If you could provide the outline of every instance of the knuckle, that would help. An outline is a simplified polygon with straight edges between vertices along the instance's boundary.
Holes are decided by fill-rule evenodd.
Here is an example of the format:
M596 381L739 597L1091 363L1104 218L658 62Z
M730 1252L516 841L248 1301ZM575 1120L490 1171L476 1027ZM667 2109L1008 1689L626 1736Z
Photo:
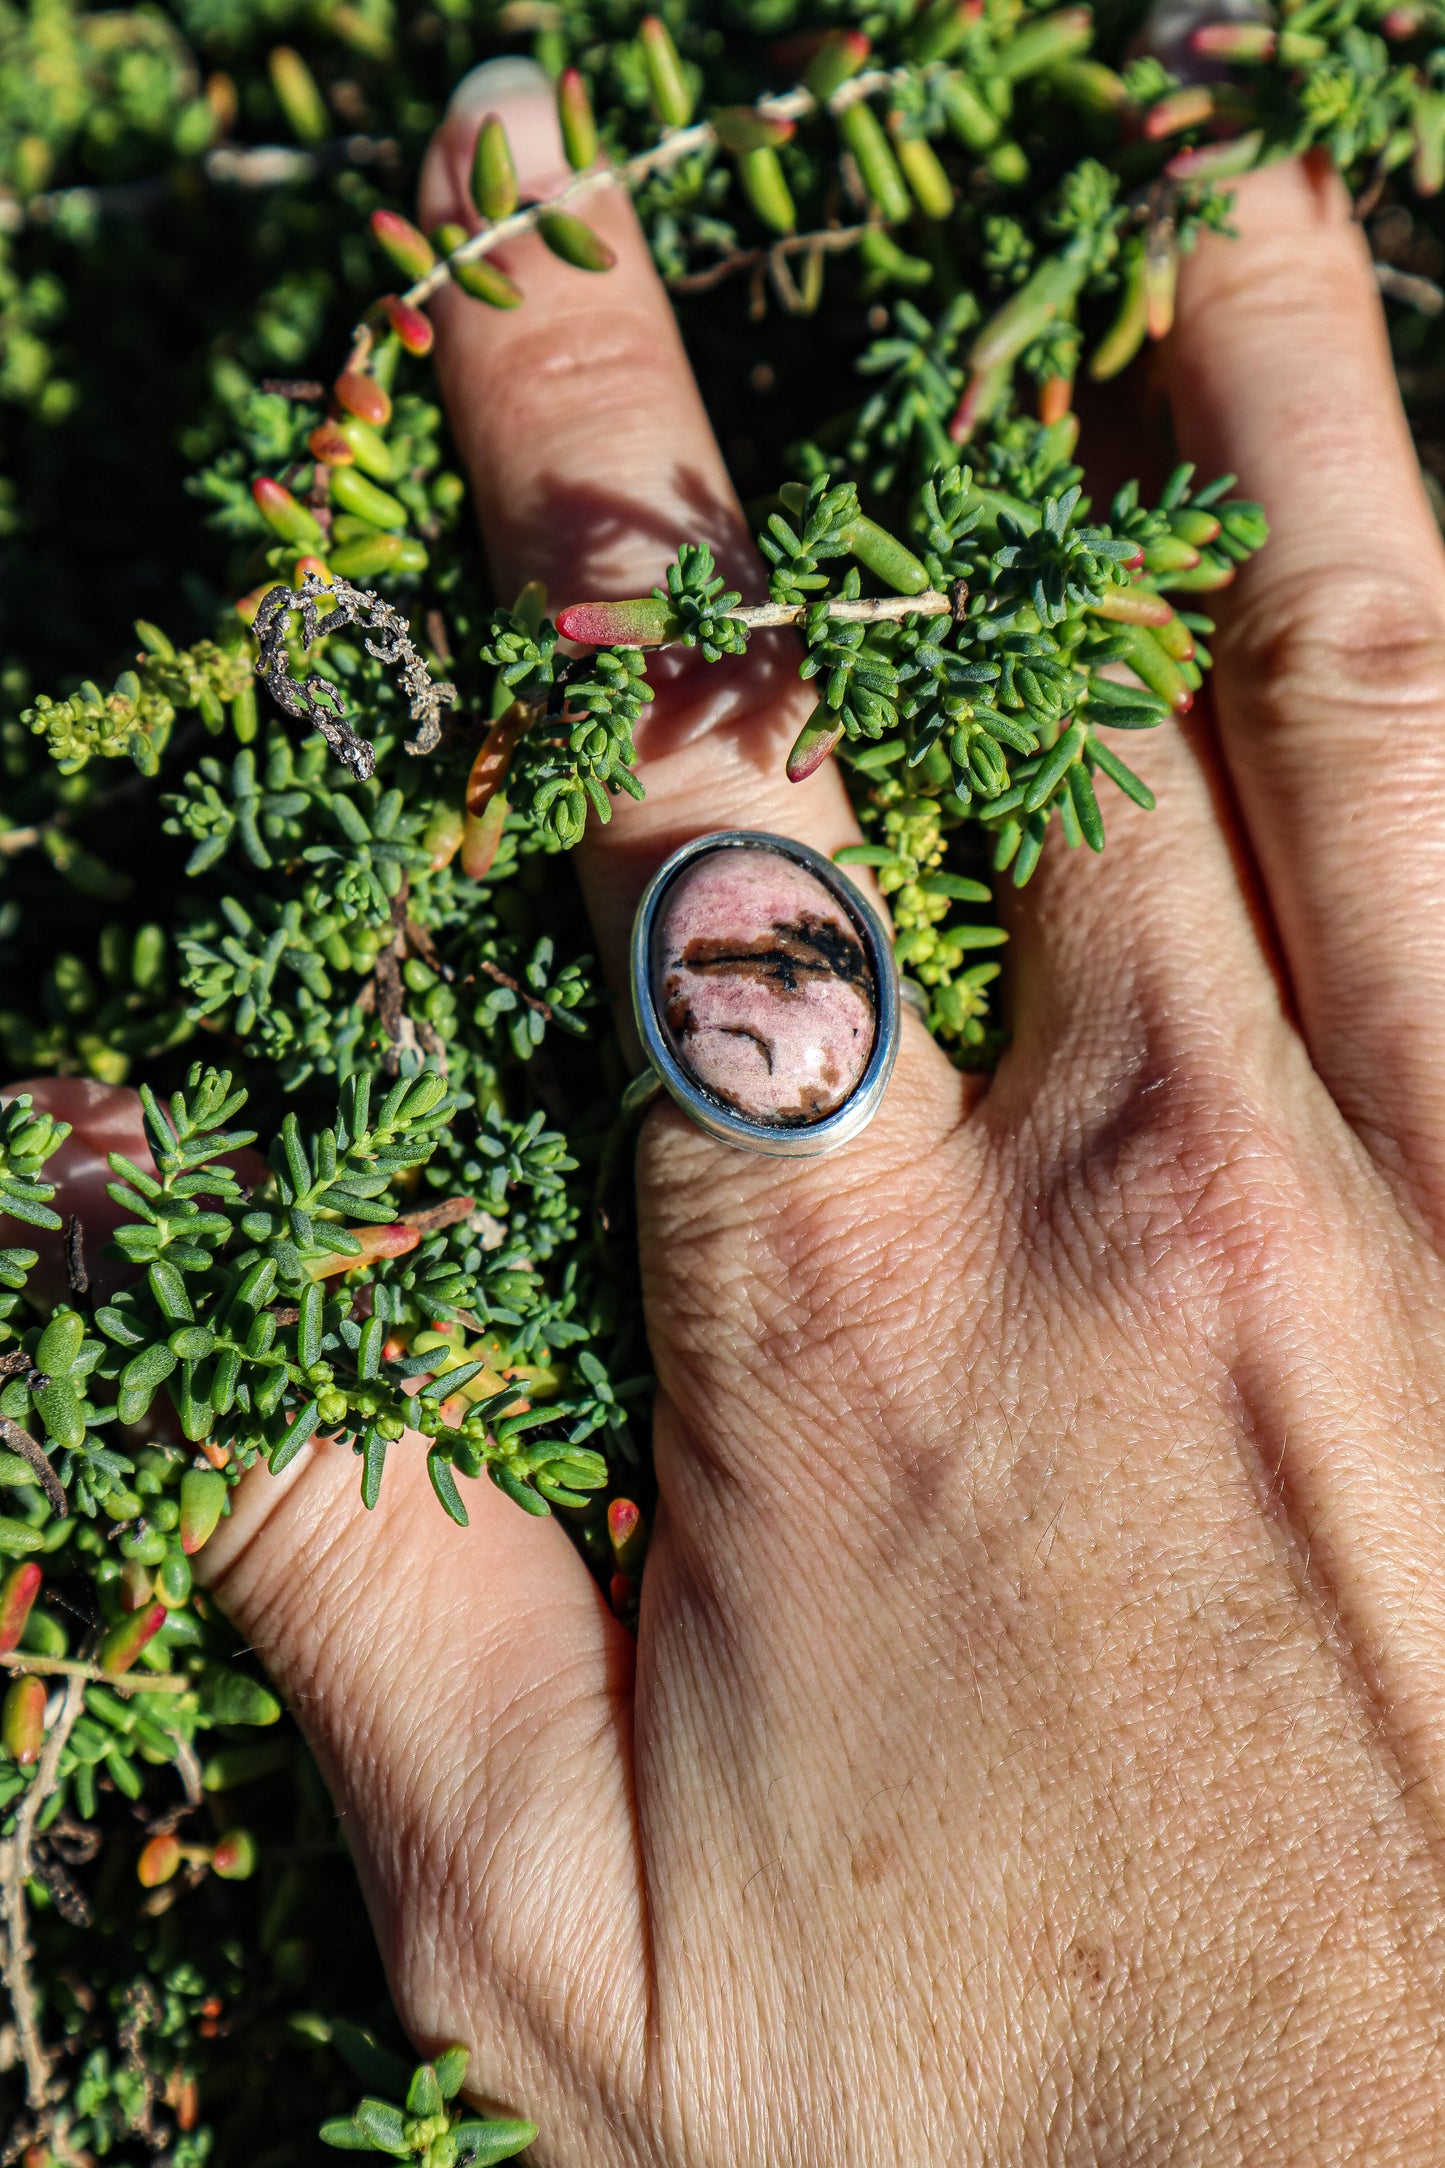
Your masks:
M1021 1144L1025 1159L1012 1186L1020 1251L1051 1282L1089 1300L1105 1283L1157 1316L1203 1317L1231 1279L1260 1265L1289 1165L1288 1141L1279 1136L1265 1079L1285 1054L1277 1032L1256 1033L1247 1021L1204 1012L1156 1019L1102 1080L1092 1064L1087 1078L1062 1064L1050 1073Z
M614 421L635 438L639 416L649 417L652 427L676 399L680 362L670 342L661 338L656 313L640 305L602 301L566 321L539 318L533 326L519 324L508 340L504 372L510 428L520 437L532 428L554 437L559 419L571 416L594 446L604 442Z
M1352 735L1368 731L1375 718L1413 734L1437 727L1445 710L1445 583L1430 578L1390 579L1360 569L1299 577L1266 586L1237 621L1224 647L1236 696L1265 731L1296 730L1303 720L1328 727L1333 718Z

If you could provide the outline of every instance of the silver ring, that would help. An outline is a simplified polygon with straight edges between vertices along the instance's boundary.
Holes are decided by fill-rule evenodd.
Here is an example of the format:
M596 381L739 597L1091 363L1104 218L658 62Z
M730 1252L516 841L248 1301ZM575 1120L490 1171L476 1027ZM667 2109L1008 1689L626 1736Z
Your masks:
M820 1156L853 1141L877 1112L894 1065L899 1035L899 985L889 935L880 917L838 867L807 845L763 831L729 830L698 837L675 852L656 873L639 901L631 943L632 1000L641 1045L657 1081L701 1129L734 1147L789 1159Z

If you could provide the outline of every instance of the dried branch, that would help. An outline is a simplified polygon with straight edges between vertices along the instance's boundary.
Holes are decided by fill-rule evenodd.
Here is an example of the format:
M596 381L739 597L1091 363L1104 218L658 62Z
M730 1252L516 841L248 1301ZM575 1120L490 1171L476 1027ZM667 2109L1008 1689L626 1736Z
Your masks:
M450 967L444 963L438 954L428 929L407 915L403 928L406 944L421 961L440 976L449 979L454 975Z
M140 2107L130 2112L130 2128L155 2151L158 2134L153 2114L160 2084L144 2052L144 2038L147 2027L154 2024L159 2014L159 2006L150 1984L143 1980L133 1984L126 1993L124 2015L117 2031L118 2040L140 2097Z
M199 1807L203 1798L203 1784L201 1764L193 1746L178 1732L168 1727L163 1727L174 1744L175 1750L175 1764L185 1792L186 1807L182 1812Z
M392 1077L398 1073L403 1052L416 1050L416 1035L406 1008L401 968L405 953L409 879L404 877L402 889L391 905L392 937L379 953L373 975L377 1012L388 1042L382 1063L384 1073Z
M826 614L830 622L865 623L899 622L915 616L928 618L961 614L967 597L966 584L960 581L947 593L930 588L917 595L830 600ZM806 621L815 603L783 604L771 603L740 606L725 614L752 630L778 628Z
M85 1895L60 1861L52 1857L47 1838L41 1837L32 1849L31 1862L32 1877L40 1882L50 1895L60 1916L71 1926L86 1928L92 1924L91 1908Z
M374 972L377 1014L389 1044L382 1066L393 1075L403 1049L407 1021L397 945L393 939L379 952Z
M399 1071L404 1054L434 1056L443 1075L447 1073L447 1048L438 1031L423 1017L414 1017L407 1008L401 970L409 946L420 954L421 931L408 916L409 877L404 876L402 888L391 904L392 937L378 953L374 969L361 990L356 1003L363 1014L377 1014L389 1043L382 1057L383 1073L394 1077Z
M520 981L493 962L485 958L477 960L476 968L497 983L512 991L525 1005L541 1015L548 1022L552 1021L553 1011L549 1004L526 989Z
M737 273L763 266L773 270L775 284L779 283L779 270L790 256L845 252L857 246L870 228L866 223L849 227L820 229L806 234L787 235L770 245L731 250L717 262L698 271L671 277L665 281L670 291L686 296L709 292Z
M0 1967L14 2015L26 2077L26 2103L34 2115L42 2116L47 2106L52 2059L41 2036L31 1970L31 1952L25 1886L33 1871L31 1846L38 1815L55 1790L60 1761L71 1731L83 1710L85 1680L72 1676L28 1788L17 1811L12 1836L0 1844L0 1915L5 1925Z
M27 1461L34 1470L56 1514L62 1518L68 1516L68 1500L54 1468L37 1440L13 1419L0 1419L0 1442L9 1450Z
M476 1198L468 1196L456 1196L440 1202L436 1205L399 1215L399 1223L417 1230L425 1235L462 1223L477 1210Z
M65 1231L65 1252L68 1290L74 1295L85 1296L91 1291L84 1249L84 1228L79 1214L72 1214L67 1221Z

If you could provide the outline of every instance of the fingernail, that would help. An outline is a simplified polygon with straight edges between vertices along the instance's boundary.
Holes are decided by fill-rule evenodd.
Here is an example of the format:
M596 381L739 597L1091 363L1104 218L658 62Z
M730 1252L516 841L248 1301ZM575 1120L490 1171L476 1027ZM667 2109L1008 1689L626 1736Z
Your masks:
M524 196L556 192L572 175L565 155L554 89L543 70L534 62L521 56L507 56L477 66L457 85L449 105L449 118L469 135L473 124L478 124L489 114L496 114L505 128L518 183Z
M472 150L480 123L491 113L504 123L519 186L525 199L557 192L572 176L564 150L553 88L541 67L523 56L503 56L475 67L457 83L449 101L446 120L427 157L421 183L421 224L429 230L441 219L459 218L473 231L477 222L470 187Z
M448 116L479 117L503 105L532 96L551 100L551 89L544 71L536 62L524 56L508 55L480 64L467 73L455 86L448 103Z

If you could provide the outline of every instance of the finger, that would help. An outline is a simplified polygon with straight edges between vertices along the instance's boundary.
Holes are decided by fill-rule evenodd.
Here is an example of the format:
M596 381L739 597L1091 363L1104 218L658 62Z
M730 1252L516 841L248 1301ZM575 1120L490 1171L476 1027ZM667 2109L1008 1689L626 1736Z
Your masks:
M556 1521L524 1515L487 1482L462 1484L472 1524L461 1530L441 1514L425 1474L426 1439L410 1431L391 1449L377 1509L362 1508L353 1451L320 1441L277 1477L258 1466L232 1494L233 1509L195 1558L196 1568L285 1691L332 1782L399 2001L429 2048L457 2038L473 2047L476 2090L545 2117L561 2070L582 2044L570 2034L574 2009L601 2076L623 2070L640 2015L627 1990L638 1978L639 1875L630 1791L631 1638L604 1607L592 1578ZM77 1079L40 1078L30 1085L36 1107L74 1126L45 1168L63 1224L80 1223L92 1268L102 1236L115 1228L106 1155L152 1165L138 1093ZM266 1170L245 1148L226 1157L249 1180ZM584 1918L599 1873L610 1902ZM569 1880L585 1856L589 1881L573 1889Z
M577 2114L561 2093L567 2071L589 2096L628 2079L641 2020L640 1874L631 1799L631 1638L604 1607L591 1576L556 1521L531 1519L487 1483L463 1484L472 1525L462 1530L442 1516L424 1473L425 1440L411 1432L391 1450L376 1510L361 1508L353 1452L322 1442L278 1477L255 1470L203 1554L212 1591L284 1692L320 1761L354 1854L395 1997L425 2050L459 2039L474 2051L469 2083L480 2095L553 2131Z
M683 350L672 309L625 193L609 187L585 198L585 215L617 253L616 268L596 279L557 263L534 237L498 252L527 298L505 315L447 293L438 309L438 369L502 591L542 572L554 602L649 592L680 542L707 541L731 585L757 596L766 586ZM671 1378L692 1317L709 1314L706 1380L689 1394L701 1428L722 1426L754 1389L766 1362L761 1319L778 1291L817 1278L825 1203L852 1222L862 1246L883 1223L878 1201L897 1183L940 1181L930 1148L957 1125L964 1101L960 1079L912 1017L881 1112L863 1138L836 1161L782 1165L715 1144L667 1108L649 1119L639 1163L650 1341L661 1372ZM618 980L636 897L659 861L684 839L729 826L793 835L828 854L859 835L838 775L829 765L802 786L786 782L784 758L813 702L797 679L798 646L777 636L754 640L745 659L715 666L665 656L652 676L658 695L638 737L645 801L618 800L609 826L591 829L578 860L603 955ZM499 112L510 136L525 195L555 188L565 177L552 96L539 73L483 68L463 84L422 177L422 219L463 218L473 145L484 114ZM754 1469L764 1449L756 1440L747 1449ZM826 1299L813 1304L826 1332Z
M1121 1112L1128 1107L1134 1127L1170 1137L1171 1123L1212 1078L1228 1077L1246 1097L1277 1070L1294 1037L1281 978L1271 959L1271 937L1206 718L1196 713L1125 741L1121 751L1156 800L1149 811L1100 786L1108 843L1101 858L1051 833L1037 871L1021 895L1002 893L1002 914L1010 932L1011 1040L982 1111L982 1123L1021 1182L1045 1188L1065 1164L1106 1168L1123 1136Z
M47 1160L46 1180L55 1183L62 1226L54 1231L32 1226L0 1213L0 1248L14 1245L35 1250L37 1261L28 1278L28 1289L47 1307L71 1294L89 1294L93 1301L108 1299L133 1276L133 1269L120 1254L107 1255L115 1229L132 1216L129 1206L110 1196L116 1178L109 1157L117 1153L153 1177L156 1171L137 1090L88 1078L47 1075L7 1084L0 1094L0 1104L28 1093L37 1109L68 1125L70 1133ZM265 1178L266 1167L253 1150L243 1147L219 1157L247 1185Z
M1110 1131L1122 1099L1235 1059L1238 1046L1253 1046L1265 1060L1284 1020L1268 922L1207 720L1207 700L1151 731L1099 734L1154 795L1151 810L1134 804L1100 769L1093 780L1107 842L1102 858L1080 846L1069 850L1056 822L1036 872L1021 893L1004 884L999 900L1011 934L1008 977L1012 1035L983 1123L1005 1147L1027 1135L1046 1156L1079 1152L1092 1127ZM1146 500L1169 463L1169 448L1133 388L1112 387L1092 400L1085 420L1086 484L1094 504L1108 505L1123 484L1142 477Z
M1221 740L1278 928L1311 1056L1345 1114L1436 1214L1445 1202L1445 563L1400 405L1367 247L1338 179L1308 160L1263 170L1241 185L1234 216L1238 239L1207 238L1185 270L1170 363L1180 447L1206 471L1236 470L1246 493L1264 501L1273 537L1221 604L1215 685Z
M577 207L616 253L616 267L599 277L562 264L531 236L498 250L495 258L525 292L522 306L502 313L448 290L437 297L437 365L451 423L468 470L499 591L508 596L530 578L546 580L551 604L650 593L680 543L706 542L728 583L752 598L766 592L760 565L685 355L672 308L625 192L609 186L585 197ZM707 666L688 652L657 657L649 674L658 695L639 735L640 772L648 795L639 805L619 796L610 825L593 824L579 861L603 955L617 976L636 897L656 864L678 843L702 831L740 825L787 833L829 853L858 835L840 780L831 766L800 786L785 780L785 755L813 704L796 676L796 644L775 635L755 640L745 661ZM507 128L524 197L554 193L568 178L551 88L532 63L489 63L464 80L424 168L420 201L424 224L446 219L476 224L468 180L478 126L495 111Z

